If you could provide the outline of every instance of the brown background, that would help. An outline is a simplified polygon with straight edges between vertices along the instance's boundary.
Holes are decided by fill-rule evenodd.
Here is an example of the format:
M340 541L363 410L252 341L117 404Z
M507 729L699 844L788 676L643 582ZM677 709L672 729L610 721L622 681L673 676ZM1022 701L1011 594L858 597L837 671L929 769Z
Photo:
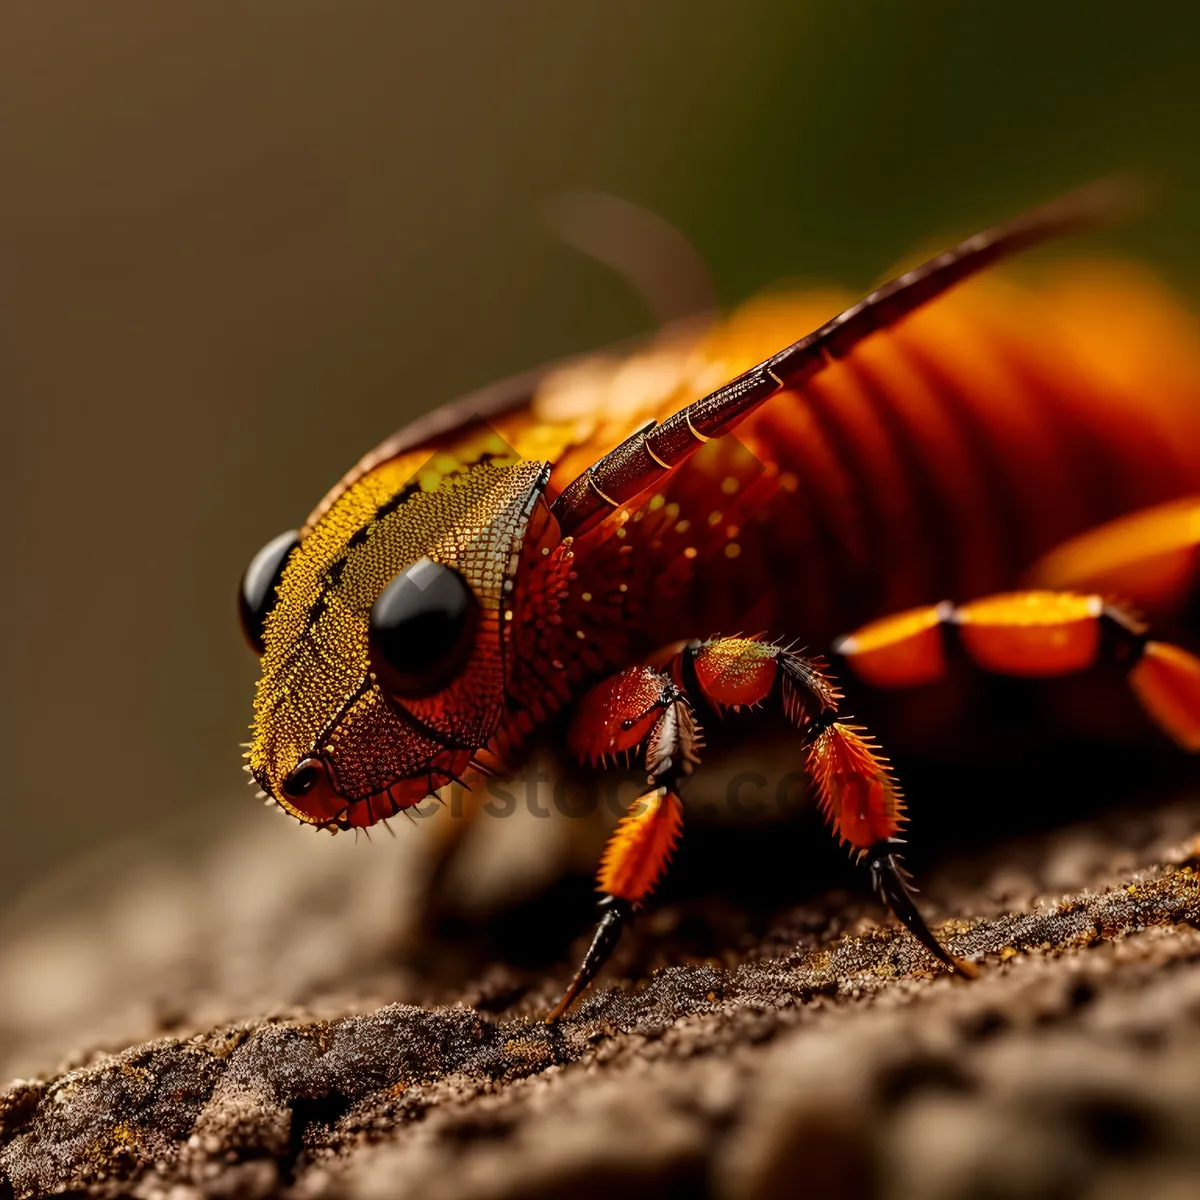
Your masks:
M673 221L702 249L728 302L782 277L831 278L862 286L912 250L1114 169L1145 169L1165 184L1162 203L1147 221L1104 242L1150 259L1192 296L1200 283L1196 128L1200 128L1199 17L1175 18L1165 6L917 3L438 3L285 0L71 3L25 0L0 7L0 366L6 417L5 755L0 872L9 896L48 885L82 850L145 831L200 838L246 808L235 746L247 721L255 663L240 643L231 597L245 561L268 537L291 525L361 451L407 419L489 378L648 327L648 317L622 284L560 246L543 228L541 207L564 187L585 183L640 201Z

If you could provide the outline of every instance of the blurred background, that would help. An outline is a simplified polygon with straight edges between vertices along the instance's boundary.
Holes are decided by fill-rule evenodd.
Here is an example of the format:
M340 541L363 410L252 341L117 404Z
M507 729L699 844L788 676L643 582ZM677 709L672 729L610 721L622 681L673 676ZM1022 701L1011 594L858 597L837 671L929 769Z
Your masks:
M579 184L625 196L666 217L699 247L727 304L784 278L866 287L898 260L1104 173L1139 170L1164 186L1150 216L1094 244L1151 262L1186 296L1200 297L1199 11L1119 3L964 5L947 0L825 2L489 3L131 0L95 5L29 0L0 7L0 369L8 417L5 744L0 922L19 923L68 877L89 879L84 898L113 886L112 874L78 866L98 848L151 836L193 847L254 812L237 767L257 668L236 627L234 589L250 555L273 534L293 526L360 453L412 417L511 371L651 328L651 318L623 283L561 244L545 227L546 201ZM261 839L291 836L282 823L260 819Z

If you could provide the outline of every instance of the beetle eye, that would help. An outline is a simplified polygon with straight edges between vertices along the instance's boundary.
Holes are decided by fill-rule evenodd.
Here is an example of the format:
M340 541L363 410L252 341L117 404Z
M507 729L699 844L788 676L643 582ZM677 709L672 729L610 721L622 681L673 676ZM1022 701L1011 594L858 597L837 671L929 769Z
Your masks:
M300 544L297 530L289 530L277 536L256 553L243 575L239 591L239 612L244 634L252 648L261 656L264 649L263 640L265 621L276 600L276 593L284 568L293 549Z
M479 608L475 595L460 574L451 568L424 558L397 575L376 599L369 617L369 651L371 668L385 691L400 697L417 698L427 696L443 689L462 671L473 647Z

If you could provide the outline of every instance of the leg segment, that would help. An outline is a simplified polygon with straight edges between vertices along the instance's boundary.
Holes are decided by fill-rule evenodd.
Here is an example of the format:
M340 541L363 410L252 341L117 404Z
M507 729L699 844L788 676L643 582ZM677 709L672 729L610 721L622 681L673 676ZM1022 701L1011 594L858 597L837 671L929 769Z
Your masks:
M650 789L620 821L609 842L598 875L601 917L585 960L547 1021L557 1021L598 972L615 947L623 923L650 893L665 869L682 827L682 812L677 790L696 764L702 742L688 695L703 698L717 715L776 701L801 733L806 770L817 789L822 810L840 840L868 861L874 885L888 906L935 958L951 969L973 975L972 966L950 955L936 940L913 903L911 885L896 853L904 820L903 802L889 765L862 728L839 718L840 692L819 665L777 645L754 638L721 638L687 644L661 659L665 667L632 666L592 689L581 701L568 734L568 746L581 759L597 764L634 751L643 755Z
M583 992L610 957L619 941L624 924L633 910L633 905L627 900L608 894L602 897L598 904L601 915L593 939L580 966L560 1000L545 1018L545 1024L553 1024L563 1017L579 994Z
M847 722L839 711L842 696L822 665L760 638L735 637L691 643L661 657L658 666L632 667L599 685L583 698L571 728L568 744L579 757L596 764L624 753L643 753L650 787L614 830L599 873L601 920L584 962L548 1021L559 1018L613 952L622 924L659 882L683 823L677 789L696 764L701 741L689 696L706 701L716 715L777 701L801 734L805 766L833 832L868 864L874 886L893 913L937 960L958 973L975 974L973 966L949 954L932 934L913 901L913 889L896 850L905 821L903 799L888 762L861 726ZM1130 685L1145 711L1185 749L1200 753L1200 658L1172 644L1153 640L1145 623L1129 610L1099 596L1063 591L1025 591L990 596L958 608L949 602L903 612L872 623L841 640L836 649L863 680L876 687L899 688L934 683L945 675L949 636L984 670L1015 676L1050 677L1083 670L1105 657L1127 666Z
M913 888L897 852L905 820L903 798L886 758L861 726L844 721L838 712L842 696L820 664L758 638L724 638L689 647L679 656L679 671L694 678L697 688L715 710L763 703L777 694L786 715L802 734L806 772L818 792L821 809L840 841L868 862L875 890L912 935L943 965L962 974L975 975L974 966L949 954L934 937L913 901Z
M601 893L599 924L582 964L546 1021L557 1021L592 980L615 949L623 924L655 887L665 871L682 829L682 808L675 790L694 766L701 742L689 702L667 674L648 667L633 667L596 686L583 698L568 737L570 748L582 758L595 764L638 749L643 753L650 789L632 805L613 831L600 864L597 885Z
M1045 678L1083 671L1105 657L1126 666L1131 689L1148 715L1185 750L1200 753L1200 659L1179 647L1150 639L1148 626L1129 610L1099 596L1062 591L1026 591L993 595L959 607L946 603L908 611L878 620L841 639L836 648L859 677L872 686L895 689L940 681L946 671L946 639L953 636L971 660L988 672L1032 678Z

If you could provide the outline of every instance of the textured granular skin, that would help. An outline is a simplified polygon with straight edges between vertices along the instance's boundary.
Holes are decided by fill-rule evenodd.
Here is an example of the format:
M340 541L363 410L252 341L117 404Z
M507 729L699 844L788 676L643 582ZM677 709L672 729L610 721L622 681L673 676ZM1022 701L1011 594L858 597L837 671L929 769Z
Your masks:
M726 952L697 962L671 940L699 901L684 900L638 927L666 968L591 993L559 1027L540 1023L565 970L533 971L495 965L448 1004L365 1006L366 991L326 989L311 1011L230 1022L80 1058L72 1070L11 1086L0 1097L0 1197L68 1192L99 1196L478 1197L690 1193L724 1196L1191 1196L1200 1161L1200 881L1184 832L1200 817L1200 804L1185 802L1107 822L1072 827L939 871L930 888L941 910L982 913L941 925L948 945L984 967L974 983L946 976L903 931L881 925L871 904L835 895L775 914L760 937L728 925ZM999 897L1035 898L1040 889L1082 875L1091 886L1006 910Z

